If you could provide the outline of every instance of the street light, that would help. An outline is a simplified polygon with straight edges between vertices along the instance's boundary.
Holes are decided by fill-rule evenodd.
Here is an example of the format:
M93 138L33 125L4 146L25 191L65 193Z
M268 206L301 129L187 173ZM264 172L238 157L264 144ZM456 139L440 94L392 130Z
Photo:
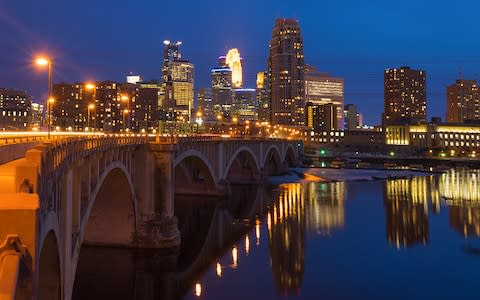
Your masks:
M89 104L88 108L88 115L90 115L90 109L94 109L94 125L93 130L95 133L96 127L96 117L97 119L96 112L96 85L92 83L87 83L84 87L88 90L92 90L92 99L93 103ZM90 117L88 117L87 124L88 129L90 127L89 123L90 121Z
M48 138L50 138L51 116L51 105L54 101L52 97L52 70L53 66L52 60L46 57L37 57L35 61L36 65L43 67L47 66L48 68L48 85L47 106L47 123Z

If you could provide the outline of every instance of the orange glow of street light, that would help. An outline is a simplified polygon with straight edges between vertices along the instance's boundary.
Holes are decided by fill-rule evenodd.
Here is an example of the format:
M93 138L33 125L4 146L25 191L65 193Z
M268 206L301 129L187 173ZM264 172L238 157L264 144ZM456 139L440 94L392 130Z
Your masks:
M128 111L130 110L127 109L123 110L124 115L125 114L128 114L130 112Z
M94 109L95 107L95 105L93 104L89 104L88 109Z
M129 99L130 98L126 95L121 95L121 98L119 98L123 101L128 101Z
M96 88L96 87L95 85L91 83L87 83L85 86L86 89L88 90L92 90Z
M51 97L48 99L48 103L50 104L54 104L55 100L55 98Z
M38 57L35 61L36 64L40 66L45 66L49 64L50 64L50 63L49 59L48 59L44 57Z

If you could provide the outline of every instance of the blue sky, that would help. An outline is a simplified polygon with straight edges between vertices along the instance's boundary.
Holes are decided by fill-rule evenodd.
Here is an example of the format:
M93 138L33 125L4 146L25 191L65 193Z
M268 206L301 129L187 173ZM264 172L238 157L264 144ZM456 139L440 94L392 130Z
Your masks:
M0 86L26 90L37 100L44 99L46 92L46 74L33 68L31 62L35 54L41 52L53 55L55 64L54 81L113 80L121 81L126 73L131 71L142 74L147 79L159 79L163 39L181 40L183 57L196 65L196 88L208 86L210 78L209 70L217 64L217 57L233 47L239 48L243 60L245 81L248 87L254 86L256 72L265 69L268 53L268 43L275 17L293 17L299 20L304 40L306 62L334 75L344 77L346 88L345 102L356 104L369 124L379 123L383 107L383 69L405 65L427 71L427 108L429 116L445 116L445 87L457 79L461 70L464 78L478 79L480 72L480 43L477 19L480 3L470 0L460 2L415 0L392 1L368 0L358 1L248 0L232 2L215 0L211 1L164 1L142 0L132 1L90 0L76 1L54 0L24 0L20 1L0 0L0 35L2 39L0 50Z

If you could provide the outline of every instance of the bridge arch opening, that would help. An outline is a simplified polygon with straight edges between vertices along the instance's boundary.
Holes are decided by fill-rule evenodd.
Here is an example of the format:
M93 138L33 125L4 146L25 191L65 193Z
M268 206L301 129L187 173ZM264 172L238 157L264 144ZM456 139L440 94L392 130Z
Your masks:
M279 151L275 146L271 146L268 150L265 157L263 167L263 173L266 175L278 175L281 173L282 169L282 162Z
M53 299L61 299L61 284L60 263L57 239L52 229L47 235L44 241L40 254L38 271L39 281L38 283L39 291L38 295L40 300L44 299L48 300Z
M288 145L286 149L284 161L288 164L289 167L295 166L294 165L296 161L296 158L294 149L292 145Z
M242 149L233 156L228 165L225 180L231 183L250 183L258 181L260 178L260 173L258 165L256 160L253 154L248 149Z
M201 158L194 155L184 157L175 167L175 193L180 194L194 194L200 192L204 194L210 192L215 193L217 190L216 182L210 169L206 162Z
M94 201L87 219L84 231L83 243L89 245L98 245L122 247L130 246L133 244L135 232L135 209L132 188L127 176L122 168L114 168L106 176L92 201Z

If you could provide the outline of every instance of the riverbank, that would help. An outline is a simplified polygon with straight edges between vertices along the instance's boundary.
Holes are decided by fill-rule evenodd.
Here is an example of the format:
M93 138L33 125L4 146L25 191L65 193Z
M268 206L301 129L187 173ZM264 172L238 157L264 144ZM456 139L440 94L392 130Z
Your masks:
M325 182L348 181L384 180L391 179L410 178L414 176L427 176L434 175L434 172L410 170L382 169L358 169L336 168L290 168L287 174L280 176L275 176L269 177L269 183L274 184L278 184L294 182Z

